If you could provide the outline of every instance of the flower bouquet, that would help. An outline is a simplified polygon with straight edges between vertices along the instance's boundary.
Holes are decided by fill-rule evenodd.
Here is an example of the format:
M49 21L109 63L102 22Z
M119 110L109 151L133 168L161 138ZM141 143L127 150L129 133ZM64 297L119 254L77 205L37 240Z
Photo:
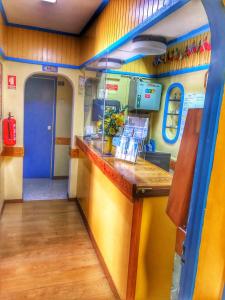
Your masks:
M125 107L118 112L117 113L116 109L111 108L107 108L105 111L105 114L104 119L102 119L97 122L97 126L100 131L103 131L103 121L104 123L104 134L107 138L106 152L107 154L111 154L112 148L112 140L116 135L124 124L124 120L125 118L124 114L127 107Z

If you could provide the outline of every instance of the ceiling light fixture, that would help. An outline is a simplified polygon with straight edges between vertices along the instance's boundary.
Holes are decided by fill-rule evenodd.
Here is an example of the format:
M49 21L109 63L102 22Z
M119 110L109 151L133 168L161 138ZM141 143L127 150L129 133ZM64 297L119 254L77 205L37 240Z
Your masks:
M121 68L121 67L123 63L123 61L119 59L113 58L104 58L100 59L97 65L99 68L106 69L117 69Z
M42 0L42 2L52 3L53 4L57 2L57 0Z
M166 53L167 47L166 43L166 39L163 37L148 35L140 35L136 37L135 37L132 42L132 51L140 54L149 55L161 55L165 53Z

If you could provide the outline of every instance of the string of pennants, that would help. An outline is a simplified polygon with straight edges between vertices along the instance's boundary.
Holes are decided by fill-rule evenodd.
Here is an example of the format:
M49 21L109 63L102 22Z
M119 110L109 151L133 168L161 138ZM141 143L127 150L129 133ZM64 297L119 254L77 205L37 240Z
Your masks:
M191 45L187 45L185 49L179 49L178 47L168 50L166 54L161 55L157 56L154 57L153 64L155 66L157 66L175 61L181 61L185 58L188 58L197 53L201 54L206 52L210 52L211 50L211 44L209 41L207 35L205 38L200 40L197 44L196 41L192 42Z

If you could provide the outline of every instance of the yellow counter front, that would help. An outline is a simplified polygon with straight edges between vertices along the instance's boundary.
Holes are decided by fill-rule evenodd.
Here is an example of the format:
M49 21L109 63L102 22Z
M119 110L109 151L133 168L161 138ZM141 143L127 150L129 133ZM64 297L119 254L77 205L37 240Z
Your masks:
M172 176L167 172L152 164L141 159L134 165L116 160L112 157L103 157L96 149L93 142L89 143L82 138L77 137L76 142L79 149L78 178L78 203L91 238L110 284L116 295L121 299L134 300L163 300L170 299L170 292L172 281L173 264L176 234L176 228L165 213Z

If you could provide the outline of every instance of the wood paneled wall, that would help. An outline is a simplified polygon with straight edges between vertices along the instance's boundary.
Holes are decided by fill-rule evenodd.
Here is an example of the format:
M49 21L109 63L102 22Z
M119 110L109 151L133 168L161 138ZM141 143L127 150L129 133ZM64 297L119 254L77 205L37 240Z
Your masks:
M0 12L0 48L3 49L4 47L4 35L6 30L6 26L4 25L4 21L2 16Z
M153 57L151 56L149 56L142 59L137 60L130 63L126 64L122 66L121 71L126 72L138 73L143 74L155 74L156 72L156 68L157 67L153 66Z
M81 63L86 61L116 41L134 28L138 25L142 23L146 18L150 16L165 5L164 1L156 0L154 2L151 0L111 0L100 16L98 17L92 25L86 32L81 40L82 53L81 51Z
M6 56L31 60L57 63L62 64L79 65L79 38L72 36L68 36L64 35L45 32L41 31L24 29L20 28L7 26L7 30L5 36L5 44L4 51Z
M82 37L70 36L52 33L9 26L4 25L3 19L0 13L0 47L4 49L5 55L9 57L44 62L48 62L78 66L94 56L112 44L134 28L158 10L164 5L163 1L155 0L154 3L150 0L111 0L99 17L94 22ZM151 56L125 65L124 65L121 71L148 74L152 74L166 72L173 70L177 70L202 64L209 63L210 57L210 52L203 54L196 54L192 56L192 59L186 58L181 61L175 61L171 63L162 64L156 67L153 65ZM187 44L196 41L196 43L207 34L210 38L209 32L193 39L179 44L178 48L185 48Z

